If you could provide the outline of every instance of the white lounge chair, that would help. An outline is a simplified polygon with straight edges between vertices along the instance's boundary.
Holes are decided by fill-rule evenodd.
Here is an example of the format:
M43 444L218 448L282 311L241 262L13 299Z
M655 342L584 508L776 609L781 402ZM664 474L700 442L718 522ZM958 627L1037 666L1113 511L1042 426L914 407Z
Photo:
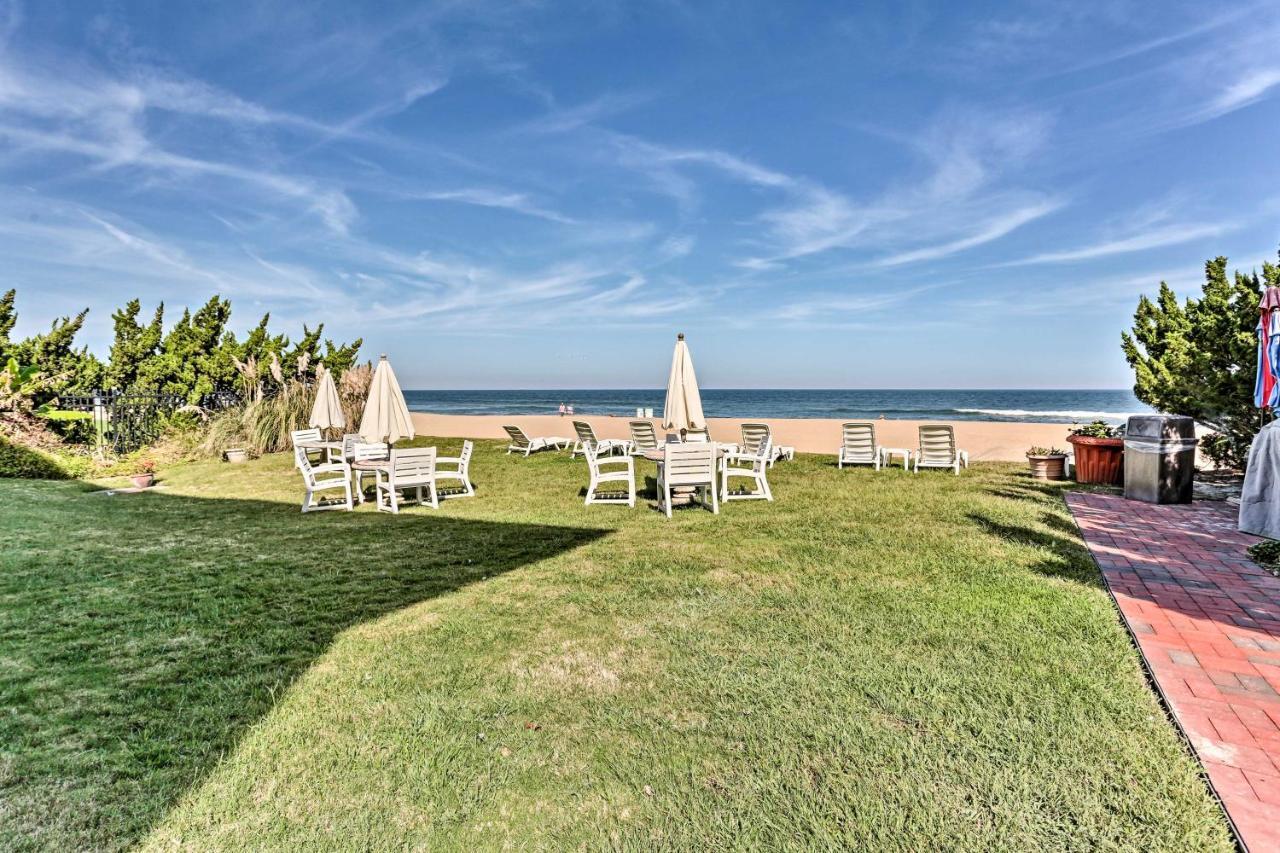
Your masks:
M709 430L706 428L685 428L680 431L683 443L710 443Z
M313 464L304 448L298 446L295 450L295 464L304 478L305 495L301 510L304 513L317 510L340 509L353 510L350 467L343 461ZM318 491L343 490L344 499L341 503L335 502L326 503L315 498Z
M876 440L874 423L869 422L847 422L842 425L842 443L837 452L838 467L842 468L847 465L870 464L877 470L881 469L882 459L882 451Z
M702 490L704 495L701 501L706 506L706 496L709 492L712 512L718 515L718 485L716 475L716 465L717 447L713 442L667 443L664 448L664 460L659 468L659 498L668 518L672 518L672 492L675 488L691 486Z
M592 441L583 441L581 450L587 461L590 474L590 480L585 501L586 505L601 503L625 504L629 506L635 506L636 488L634 470L634 460L630 455L616 456L609 455ZM599 496L601 484L626 482L627 489L626 498L620 496L606 497ZM614 470L617 466L624 466L620 469Z
M582 421L574 421L573 425L577 435L577 439L571 452L571 459L576 457L577 453L582 453L587 443L592 444L596 449L598 454L610 455L616 450L626 454L630 453L631 442L627 440L615 439L597 439L593 428L589 423Z
M760 499L772 501L772 495L767 479L767 470L773 455L771 438L767 433L751 451L742 450L725 454L722 461L721 478L722 501ZM733 494L730 490L730 477L750 478L755 484L755 491Z
M473 451L473 443L469 440L465 440L460 455L456 457L436 457L435 479L437 483L443 479L460 481L463 491L463 496L475 496L474 488L469 478L469 464ZM453 469L444 469L440 467L441 463L453 465Z
M424 504L423 489L428 489L431 497L425 504L438 509L438 496L435 484L436 448L407 448L391 450L388 468L378 469L375 486L377 509L398 514L401 500L400 491L415 490L417 503Z
M629 423L631 438L632 455L640 455L647 450L657 450L659 444L655 429L652 423L647 420L634 420Z
M380 461L384 461L389 458L390 448L388 444L379 442L369 443L361 441L351 442L351 454L349 462L354 478L356 502L363 503L364 497L363 479L367 476L376 477L376 471L371 469L356 467L356 463ZM346 444L344 439L344 449Z
M741 428L742 442L738 449L742 452L754 454L760 443L765 440L769 440L771 444L771 450L769 462L770 468L777 460L793 460L795 452L794 447L788 446L780 446L772 443L771 427L764 423L742 423Z
M548 437L530 438L520 427L512 425L504 425L504 429L512 439L506 451L509 455L513 451L521 453L527 458L531 453L546 449L563 449L572 443L570 439L556 436Z
M919 447L914 458L914 471L918 472L921 467L932 468L950 468L958 475L962 466L967 467L968 454L956 447L954 428L950 425L921 425L919 429Z

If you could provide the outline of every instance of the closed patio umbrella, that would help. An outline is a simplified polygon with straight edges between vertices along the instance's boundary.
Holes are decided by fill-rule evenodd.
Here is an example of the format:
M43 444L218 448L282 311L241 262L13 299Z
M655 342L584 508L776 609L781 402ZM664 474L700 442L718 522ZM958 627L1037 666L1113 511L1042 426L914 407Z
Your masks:
M322 430L333 429L343 429L346 425L346 421L331 372L321 366L320 371L316 396L308 423L312 427L317 427Z
M393 444L402 438L414 438L415 432L411 417L398 382L385 354L381 357L372 379L359 430L360 435L367 441Z
M1261 409L1276 409L1280 404L1280 287L1267 287L1259 306L1260 316L1258 327L1258 355L1254 397L1254 405Z
M682 332L677 337L663 411L663 429L682 429L703 430L706 426L697 381L691 356Z

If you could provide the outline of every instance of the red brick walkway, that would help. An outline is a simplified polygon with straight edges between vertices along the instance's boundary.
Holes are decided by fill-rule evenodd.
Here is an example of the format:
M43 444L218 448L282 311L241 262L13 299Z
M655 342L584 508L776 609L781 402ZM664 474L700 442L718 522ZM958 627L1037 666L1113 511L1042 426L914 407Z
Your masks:
M1280 849L1280 581L1247 559L1246 548L1258 539L1237 531L1234 506L1212 503L1158 507L1129 501L1115 495L1070 493L1066 499L1161 695L1193 747L1245 847L1254 851Z

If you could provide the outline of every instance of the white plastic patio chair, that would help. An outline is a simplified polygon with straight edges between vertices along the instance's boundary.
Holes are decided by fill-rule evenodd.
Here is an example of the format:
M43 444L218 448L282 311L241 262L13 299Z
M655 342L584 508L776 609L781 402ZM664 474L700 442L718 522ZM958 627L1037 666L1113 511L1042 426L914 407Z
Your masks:
M780 446L772 443L771 427L765 423L758 423L748 422L741 425L741 432L742 442L737 449L743 453L754 454L761 441L769 440L771 444L769 466L772 467L775 462L781 459L786 460L794 459L794 447L788 446Z
M634 420L629 423L631 438L632 455L640 455L647 450L656 450L659 446L657 435L653 424L647 420Z
M700 502L706 507L706 493L710 493L711 511L718 515L718 485L716 475L717 446L713 443L706 442L667 443L664 447L664 460L659 468L659 498L668 518L672 518L672 490L681 487L694 487L704 492Z
M342 436L342 458L349 463L354 459L354 448L357 443L364 443L364 438L359 434L349 433Z
M842 469L845 465L868 464L873 465L875 470L880 470L882 462L882 453L875 436L875 425L870 422L847 422L842 425L842 443L837 452L838 467Z
M683 443L710 443L709 430L706 428L685 428L680 431Z
M514 451L521 453L527 458L531 453L550 448L559 450L565 448L571 443L570 439L556 436L548 437L530 438L520 427L512 425L504 425L503 428L512 440L507 449L507 455Z
M316 427L299 430L290 431L291 444L295 451L299 449L299 445L308 444L317 444L323 441L321 430ZM324 452L319 448L310 448L305 451L308 456L312 453L318 453L319 457L329 462L333 461L330 454Z
M773 456L771 437L766 434L763 439L757 442L753 451L742 450L725 454L722 460L721 477L722 501L738 500L761 499L772 501L772 494L767 479L767 470ZM730 477L749 478L755 483L754 491L735 494L730 491Z
M437 483L441 480L458 480L463 490L462 496L475 496L474 488L469 478L469 464L473 451L473 443L469 440L465 440L460 455L456 457L436 457L435 479ZM440 467L441 463L453 465L453 469L444 469Z
M631 442L627 440L615 439L598 439L591 425L584 421L574 421L573 424L577 437L571 452L571 459L584 452L585 444L590 443L596 448L597 454L611 455L616 449L626 455L630 452Z
M633 507L635 503L636 491L634 468L634 458L628 455L616 456L607 454L597 445L590 441L584 441L581 450L587 461L590 475L590 480L585 501L587 506L598 503L626 504ZM617 496L617 492L602 492L606 495L616 495L601 497L601 484L626 482L627 488L626 497Z
M350 469L345 461L339 461L313 465L304 448L298 446L295 450L295 464L303 476L304 481L305 495L301 510L304 513L317 510L344 509L349 511L353 509ZM316 498L318 491L342 490L344 495L343 501L326 503Z
M389 445L385 443L369 443L361 441L354 441L351 446L350 464L374 461L383 461L388 459L390 450ZM363 503L364 495L363 478L367 476L375 476L376 471L353 466L352 471L354 478L355 491L357 503Z
M914 470L917 474L920 468L951 468L957 476L962 466L967 467L967 453L958 449L955 442L954 429L951 425L921 425L919 429L919 449L915 455Z
M375 489L377 509L398 514L401 500L400 493L407 490L415 490L418 504L438 508L438 496L435 483L436 448L391 449L389 465L386 469L378 469ZM423 493L424 488L430 492L430 501L424 501Z

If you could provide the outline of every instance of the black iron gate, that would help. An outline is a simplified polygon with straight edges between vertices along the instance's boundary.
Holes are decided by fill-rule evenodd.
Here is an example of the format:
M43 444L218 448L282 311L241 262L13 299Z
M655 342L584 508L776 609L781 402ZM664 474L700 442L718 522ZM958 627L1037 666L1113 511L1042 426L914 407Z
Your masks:
M62 395L59 400L60 408L92 413L98 442L103 449L109 449L116 453L132 452L156 441L164 429L166 418L186 405L185 395L161 393L145 390L128 390L124 391L99 391L78 395ZM241 397L235 390L219 389L202 397L199 406L206 410L220 410L241 404Z

